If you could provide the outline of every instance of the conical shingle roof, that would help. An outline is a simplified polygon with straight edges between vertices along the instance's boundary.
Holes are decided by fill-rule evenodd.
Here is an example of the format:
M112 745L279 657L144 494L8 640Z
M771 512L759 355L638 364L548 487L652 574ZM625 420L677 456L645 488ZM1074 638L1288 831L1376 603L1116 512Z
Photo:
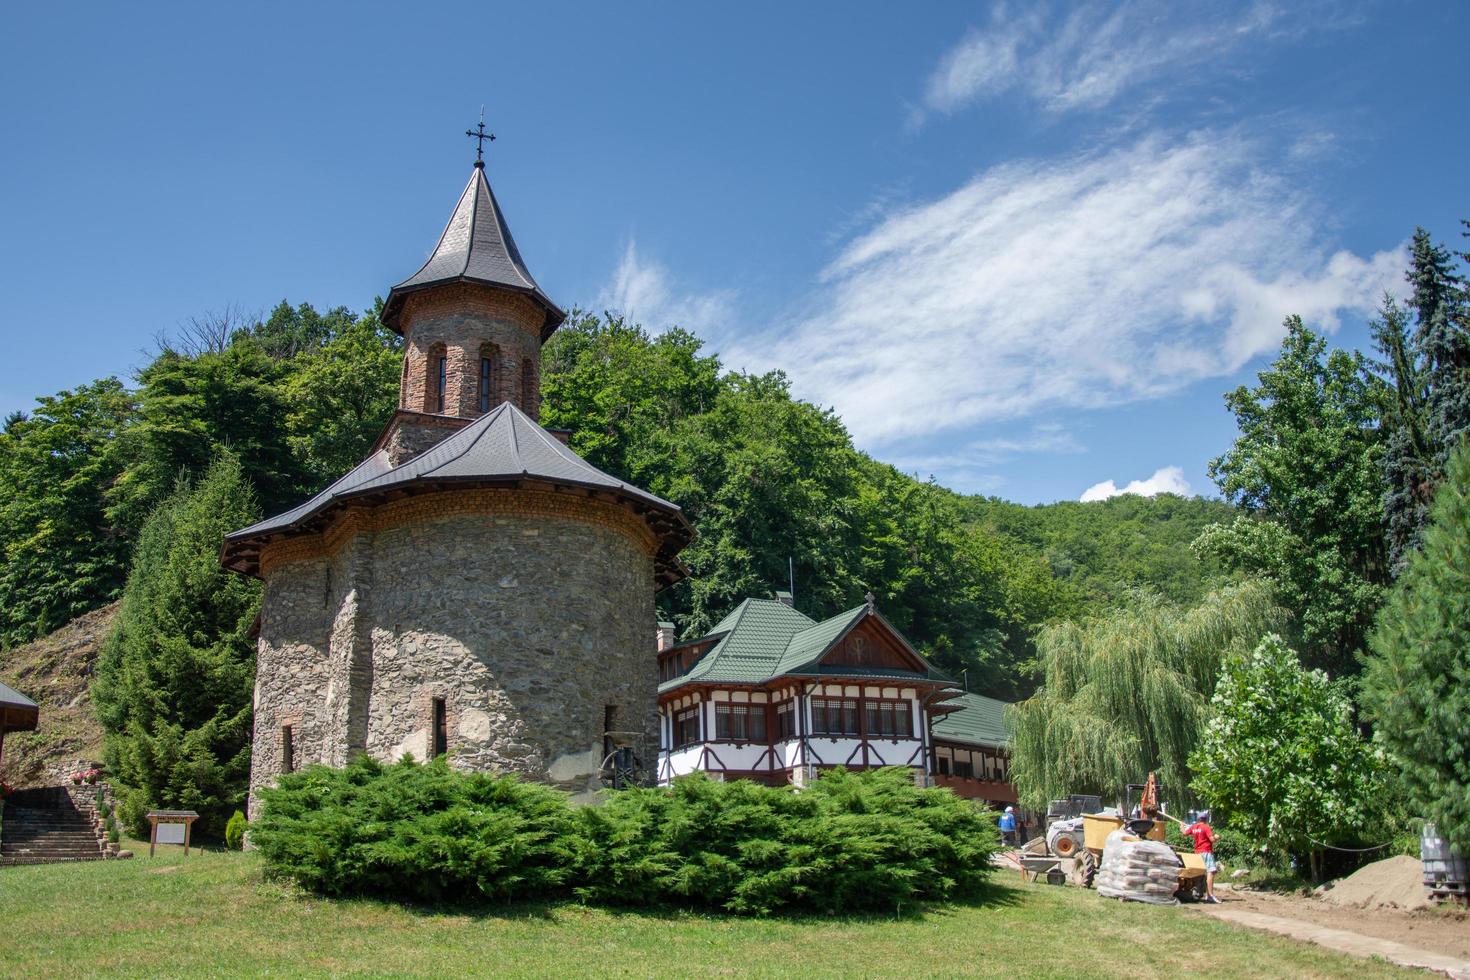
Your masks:
M321 530L344 507L411 494L472 487L525 487L611 499L628 507L646 522L658 539L657 579L667 585L686 576L676 554L693 538L692 528L678 506L603 472L582 459L513 404L505 402L430 449L394 468L385 450L378 450L338 481L297 507L226 536L222 559L226 566L247 574L257 574L260 549L273 540Z
M416 291L454 282L470 282L527 294L545 311L545 320L541 333L543 342L564 320L566 315L538 286L524 263L481 165L477 164L432 255L416 273L393 287L384 306L382 321L388 327L401 332L398 322L405 296Z

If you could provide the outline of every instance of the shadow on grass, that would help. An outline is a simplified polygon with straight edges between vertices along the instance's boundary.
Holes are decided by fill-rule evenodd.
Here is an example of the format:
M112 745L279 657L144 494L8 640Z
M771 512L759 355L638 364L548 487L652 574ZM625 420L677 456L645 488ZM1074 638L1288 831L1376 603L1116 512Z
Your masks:
M713 922L770 922L790 924L857 925L923 920L932 916L946 916L961 908L1008 907L1019 904L1023 898L1016 888L988 881L968 897L947 902L923 904L890 911L872 909L843 913L826 913L788 909L762 915L737 913L695 904L685 905L672 904L624 905L584 902L569 894L535 900L444 899L436 902L366 895L323 896L266 876L263 881L290 886L298 895L318 901L397 909L421 918L458 917L482 920L555 922L559 913L576 910L592 911L614 917L634 917L672 922L694 919Z

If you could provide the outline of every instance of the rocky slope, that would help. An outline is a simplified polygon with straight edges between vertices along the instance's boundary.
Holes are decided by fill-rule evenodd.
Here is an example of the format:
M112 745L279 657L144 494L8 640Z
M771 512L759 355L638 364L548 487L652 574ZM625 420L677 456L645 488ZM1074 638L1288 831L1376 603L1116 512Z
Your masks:
M7 734L0 763L0 779L14 787L58 785L77 769L101 758L102 735L90 697L90 685L100 645L112 626L119 605L115 603L81 616L49 635L0 654L0 680L40 704L39 727L35 732Z

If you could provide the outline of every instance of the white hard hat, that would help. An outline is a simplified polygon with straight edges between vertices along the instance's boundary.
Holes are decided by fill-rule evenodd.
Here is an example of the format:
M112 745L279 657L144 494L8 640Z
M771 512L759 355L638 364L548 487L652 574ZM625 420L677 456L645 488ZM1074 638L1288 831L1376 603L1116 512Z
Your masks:
M1010 813L1014 813L1015 811L1013 806L1008 806L1005 808L1005 812Z

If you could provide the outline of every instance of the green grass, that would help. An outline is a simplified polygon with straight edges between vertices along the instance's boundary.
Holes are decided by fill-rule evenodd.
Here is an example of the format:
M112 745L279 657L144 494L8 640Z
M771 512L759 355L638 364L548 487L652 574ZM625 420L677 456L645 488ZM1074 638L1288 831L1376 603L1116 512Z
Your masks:
M1132 977L1204 972L1214 976L1370 977L1401 975L1390 967L1227 926L1195 912L1111 902L1075 888L1015 885L1003 874L984 904L946 907L912 918L753 919L674 912L619 912L567 903L426 909L368 900L326 901L264 878L255 855L214 852L184 856L173 848L153 859L0 869L0 976L110 974L158 976L323 973L532 976L605 975L907 975L1109 976Z

